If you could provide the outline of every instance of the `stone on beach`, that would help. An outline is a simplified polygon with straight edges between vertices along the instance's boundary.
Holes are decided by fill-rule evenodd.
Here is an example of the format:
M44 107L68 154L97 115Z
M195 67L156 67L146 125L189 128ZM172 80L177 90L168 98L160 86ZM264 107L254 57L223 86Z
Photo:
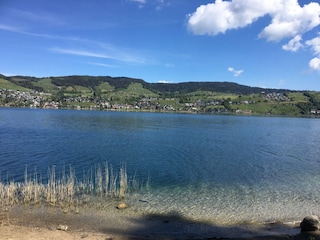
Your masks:
M320 222L318 216L312 215L305 217L301 223L300 222L300 227L302 232L307 231L314 231L319 230L320 224Z
M63 225L61 224L56 227L57 230L66 231L68 230L68 226L67 225Z

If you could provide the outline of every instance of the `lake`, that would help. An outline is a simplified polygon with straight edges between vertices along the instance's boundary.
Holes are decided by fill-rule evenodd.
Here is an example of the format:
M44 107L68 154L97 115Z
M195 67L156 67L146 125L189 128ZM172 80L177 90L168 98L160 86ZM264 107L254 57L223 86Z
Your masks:
M7 182L11 180L23 181L25 168L36 169L45 179L49 167L53 165L59 167L72 165L79 177L92 166L103 165L107 162L117 169L122 164L126 164L128 175L144 181L150 177L150 190L137 192L128 197L128 202L135 206L135 211L153 213L161 213L176 212L184 216L197 220L213 221L223 224L247 222L289 221L300 220L308 214L320 215L320 189L318 185L320 181L320 119L302 118L267 117L151 113L55 110L0 108L0 171L2 181Z

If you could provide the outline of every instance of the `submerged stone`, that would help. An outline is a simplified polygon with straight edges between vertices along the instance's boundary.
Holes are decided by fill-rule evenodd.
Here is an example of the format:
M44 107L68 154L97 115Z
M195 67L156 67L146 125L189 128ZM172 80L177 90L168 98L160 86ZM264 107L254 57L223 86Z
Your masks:
M117 207L119 209L124 209L128 207L128 205L124 203L119 203Z
M320 222L318 216L312 215L305 217L301 223L300 222L300 227L302 232L307 231L314 231L319 230L320 224Z

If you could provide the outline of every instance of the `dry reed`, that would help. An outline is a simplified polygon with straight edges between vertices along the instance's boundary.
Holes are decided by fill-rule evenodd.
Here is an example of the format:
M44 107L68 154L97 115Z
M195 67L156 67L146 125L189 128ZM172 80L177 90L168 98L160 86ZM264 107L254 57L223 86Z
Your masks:
M96 172L96 187L97 195L101 197L102 197L103 193L103 183L102 170L99 164Z
M103 170L99 164L94 172L91 167L87 175L85 173L82 181L77 180L74 169L70 166L68 174L63 167L62 175L57 177L55 165L48 169L48 176L45 184L43 184L40 176L40 180L35 168L34 174L29 176L27 166L25 169L24 178L24 182L17 182L11 181L7 184L0 181L0 205L1 209L10 207L15 204L47 204L53 206L59 206L67 212L72 208L75 212L79 212L79 205L85 202L88 195L93 195L101 198L104 196L107 198L125 198L126 194L128 193L130 182L128 183L127 171L125 164L121 164L118 175L113 168L107 161ZM133 184L133 189L136 190L137 186ZM136 183L136 179L130 183Z
M120 198L124 198L127 191L128 186L127 185L128 181L127 180L126 165L125 167L124 163L120 169L120 183L119 196Z

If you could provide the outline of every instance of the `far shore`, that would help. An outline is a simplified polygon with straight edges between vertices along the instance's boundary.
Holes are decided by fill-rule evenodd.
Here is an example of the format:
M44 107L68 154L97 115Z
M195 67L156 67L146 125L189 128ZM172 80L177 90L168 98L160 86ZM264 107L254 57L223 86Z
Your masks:
M149 113L172 114L180 114L199 115L203 115L226 116L240 116L249 117L247 116L256 117L270 117L293 118L316 118L316 119L320 118L320 115L306 115L302 114L298 115L286 114L276 114L264 113L266 114L255 113L251 112L251 113L244 112L240 114L241 113L227 112L214 112L192 111L185 111L181 110L177 111L146 110L142 109L141 110L131 109L108 109L86 108L80 108L82 109L72 108L63 107L57 108L44 108L40 107L36 108L32 108L27 106L21 106L17 107L11 106L0 105L0 110L1 108L5 109L9 108L16 109L28 109L51 110L59 110L82 111L92 111L109 112L132 113Z
M103 210L83 209L77 214L73 212L65 213L58 208L42 206L13 206L9 212L0 212L0 233L1 239L24 239L28 240L35 239L63 239L67 240L76 239L118 240L133 239L196 239L280 239L320 239L320 231L314 232L300 233L299 222L284 224L277 223L263 224L243 224L223 226L207 223L189 220L174 214L152 214L146 215L140 214L131 214L129 209L118 210L115 206L113 209Z

